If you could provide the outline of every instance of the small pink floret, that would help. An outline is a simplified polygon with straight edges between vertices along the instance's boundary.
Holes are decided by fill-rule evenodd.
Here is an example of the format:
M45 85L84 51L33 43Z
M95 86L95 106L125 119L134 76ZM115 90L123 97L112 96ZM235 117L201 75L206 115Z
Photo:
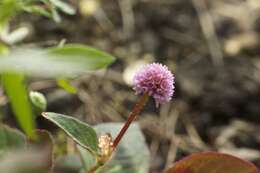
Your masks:
M153 63L151 64L145 65L134 77L134 89L136 92L136 94L142 94L147 93L155 99L157 105L160 104L165 103L170 101L174 93L174 78L173 74L169 71L168 67L159 63Z

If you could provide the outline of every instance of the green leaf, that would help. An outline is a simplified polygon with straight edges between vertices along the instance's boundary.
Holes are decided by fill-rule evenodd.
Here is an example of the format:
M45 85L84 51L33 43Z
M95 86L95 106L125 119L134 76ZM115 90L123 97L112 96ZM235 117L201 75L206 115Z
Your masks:
M62 47L58 47L52 48L49 49L49 53L52 55L58 56L58 58L56 59L64 57L64 61L75 61L83 66L88 70L94 70L107 67L110 64L116 59L110 55L106 53L91 47L77 44L69 44Z
M0 3L0 30L1 32L1 28L4 27L4 26L10 19L12 17L19 11L21 10L22 5L20 0L1 0Z
M41 50L37 49L16 49L12 50L10 54L0 56L0 73L6 72L10 72L24 73L32 76L49 77L70 77L81 74L94 70L101 69L106 67L114 61L114 57L108 54L93 48L83 45L74 44L70 45L65 45L64 47L56 48L51 48L46 51Z
M25 132L29 137L30 138L34 139L36 136L34 131L35 127L34 117L31 106L28 94L27 89L24 83L24 76L20 74L10 73L6 73L2 75L2 82L6 93L8 97L12 107L12 109L20 125Z
M57 80L57 82L58 86L59 86L64 89L70 93L74 94L75 93L77 92L77 89L69 83L69 81L63 78L61 78Z
M124 137L120 142L118 146L112 159L106 164L105 165L101 172L108 173L148 173L149 171L149 157L150 157L148 148L145 142L144 136L143 135L138 124L134 122L129 128ZM100 124L94 127L99 134L110 133L114 139L122 127L124 125L121 123L103 123L105 124Z
M18 148L25 147L26 142L26 138L25 137L22 133L17 130L11 128L2 124L0 124L0 157L4 152L9 151L12 149L16 149Z
M36 5L29 5L31 6L27 6L23 7L23 10L29 13L32 13L41 15L46 17L51 18L52 16L51 12L46 9L43 8Z
M60 114L48 112L46 112L42 114L45 118L51 121L61 128L63 130L77 143L83 147L97 154L98 152L98 141L97 136L95 131L92 127L87 124L72 117L67 116Z
M66 3L60 0L50 0L51 3L56 7L66 13L72 15L74 15L76 11L75 10L73 7Z
M53 8L52 6L51 10L52 18L55 22L60 23L61 22L61 18L59 13L54 6Z
M214 152L205 152L201 153L196 153L189 156L181 160L174 164L175 165L166 172L168 173L259 173L259 171L253 164L249 162L230 155Z

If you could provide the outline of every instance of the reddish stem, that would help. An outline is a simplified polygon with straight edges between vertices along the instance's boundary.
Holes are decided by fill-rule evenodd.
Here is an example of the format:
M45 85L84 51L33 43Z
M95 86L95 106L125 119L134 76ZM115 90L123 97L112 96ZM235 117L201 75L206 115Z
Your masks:
M138 101L134 107L127 120L124 125L115 139L113 143L113 148L115 149L121 140L127 130L132 122L135 120L137 116L140 112L146 103L149 97L148 93L145 93Z

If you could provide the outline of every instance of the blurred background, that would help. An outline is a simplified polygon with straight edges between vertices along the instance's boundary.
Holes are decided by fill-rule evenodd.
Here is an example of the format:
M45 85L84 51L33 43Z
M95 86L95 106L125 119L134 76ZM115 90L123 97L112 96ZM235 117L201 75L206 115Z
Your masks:
M62 22L56 23L46 18L34 15L25 14L17 16L11 23L11 30L21 26L28 35L18 46L37 46L46 47L55 45L62 40L68 43L82 43L101 49L117 57L116 62L106 70L88 74L72 80L72 85L77 88L77 93L70 94L57 86L55 80L45 80L30 79L30 88L46 94L48 104L47 110L72 115L93 125L103 122L124 122L138 98L132 89L132 78L134 74L142 65L153 62L165 63L175 75L175 93L174 98L170 103L163 105L157 110L154 102L151 98L138 119L150 150L151 160L150 173L159 173L175 161L193 152L212 150L229 153L245 159L250 160L260 166L260 60L260 0L254 0L96 0L69 0L70 4L77 9L77 14L72 16L62 14ZM2 114L12 114L5 98L1 90L0 102ZM38 117L38 128L49 128L50 124ZM3 120L9 124L15 124L15 120L9 117Z

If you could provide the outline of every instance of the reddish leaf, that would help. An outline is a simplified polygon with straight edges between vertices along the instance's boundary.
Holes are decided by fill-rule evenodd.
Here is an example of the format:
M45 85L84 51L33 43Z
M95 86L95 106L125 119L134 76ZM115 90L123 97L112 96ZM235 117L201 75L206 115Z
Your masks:
M32 141L28 141L28 143L29 147L36 148L40 150L44 150L46 155L46 167L51 168L52 171L53 165L54 156L53 153L53 147L54 141L52 136L47 130L41 129L36 129L35 132L37 136L37 140Z
M38 143L39 147L45 148L45 149L48 154L49 162L49 166L52 170L53 168L53 163L54 157L53 150L54 150L53 148L54 140L52 136L47 130L39 129L35 131L38 136Z
M193 154L175 163L173 167L169 169L167 173L260 173L258 169L251 163L247 161L243 160L240 159L230 155L214 152L202 152L204 153L199 153Z

